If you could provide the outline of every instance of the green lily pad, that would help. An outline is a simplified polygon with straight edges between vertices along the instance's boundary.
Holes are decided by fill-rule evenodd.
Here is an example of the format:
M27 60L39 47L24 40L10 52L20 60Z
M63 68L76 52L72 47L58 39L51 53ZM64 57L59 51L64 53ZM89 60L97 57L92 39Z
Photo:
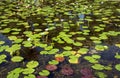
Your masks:
M77 53L84 54L86 54L89 50L86 48L80 48Z
M70 56L70 57L69 61L68 59L69 63L74 64L78 64L79 62L79 57L77 56Z
M115 66L116 70L120 71L120 64L116 64Z
M98 60L94 58L91 56L84 56L84 59L90 62L91 63L98 63Z
M15 36L9 36L8 38L11 40L16 40L18 38Z
M11 58L11 61L16 62L21 62L24 58L20 56L15 56Z
M96 45L95 48L96 50L103 51L109 47L101 45Z
M6 42L4 41L0 41L0 45L4 44Z
M15 52L21 49L21 45L19 44L15 44L5 50L8 52L10 52L11 55Z
M7 61L5 59L7 56L3 54L1 55L0 56L0 64Z
M15 68L15 69L9 72L7 76L7 78L19 78L19 74L24 70L21 68Z
M98 55L95 54L91 56L96 59L100 59L102 57L99 55Z
M43 71L39 72L39 75L42 76L47 76L51 73L47 70L41 70Z
M120 54L116 53L115 57L116 59L120 59Z
M95 74L100 78L107 78L107 75L105 73L101 72L96 72Z
M40 64L36 61L32 61L28 62L26 66L29 68L34 68L38 66Z
M120 48L120 44L116 44L114 45Z
M68 46L63 47L64 50L72 50L72 47Z
M26 74L31 74L36 70L31 68L30 68L26 68L22 70L24 71L21 73Z
M48 46L43 49L47 50L50 50L54 47L52 46Z
M25 78L36 78L34 74L29 74L26 76L23 77Z
M55 60L51 60L53 61L49 61L48 63L54 65L60 64L59 63L59 62Z
M81 40L86 40L86 38L84 37L78 37L75 39L79 40L83 41Z
M104 66L100 64L94 64L92 67L93 69L98 70L104 70Z

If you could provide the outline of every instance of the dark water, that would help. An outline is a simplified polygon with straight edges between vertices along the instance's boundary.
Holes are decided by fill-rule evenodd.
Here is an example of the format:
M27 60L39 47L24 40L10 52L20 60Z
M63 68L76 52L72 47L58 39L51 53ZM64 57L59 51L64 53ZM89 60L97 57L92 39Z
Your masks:
M115 45L116 43L120 43L120 35L113 37L109 36L107 40L102 40L102 43L100 44L107 45L109 49L104 51L96 51L93 46L97 45L90 40L90 36L96 36L96 37L103 32L114 31L120 31L120 27L118 26L120 23L119 21L114 21L114 18L113 21L110 17L110 15L105 15L105 17L107 17L110 19L108 24L101 21L96 21L96 19L102 19L102 16L100 15L94 15L94 10L91 12L87 14L81 13L74 11L75 9L66 10L66 13L67 11L69 15L65 15L64 12L60 11L59 12L59 8L60 10L64 9L60 7L64 7L62 6L55 9L58 9L54 12L49 12L49 13L45 15L44 12L41 14L31 15L29 12L27 16L26 14L26 18L24 18L18 14L17 13L15 5L17 3L14 3L14 5L10 5L13 7L7 6L4 5L7 5L4 3L1 5L0 5L0 6L6 6L5 7L6 8L0 9L4 11L0 11L0 15L3 16L6 14L9 14L9 10L11 12L16 12L16 14L11 15L6 18L0 18L1 22L0 21L0 25L6 24L5 19L13 20L11 19L16 19L19 21L15 22L15 21L10 22L7 20L8 23L7 26L4 26L0 27L0 30L2 30L6 28L11 28L11 29L15 28L20 29L20 30L19 34L15 34L15 36L17 36L25 40L26 40L29 38L22 33L25 31L33 31L31 32L36 34L40 33L42 30L42 32L51 27L55 27L55 29L49 31L49 35L47 36L43 36L40 42L47 43L45 44L51 45L52 42L54 42L54 48L56 48L60 49L60 52L62 52L64 46L72 46L73 50L77 51L79 48L86 47L89 49L89 53L80 57L79 62L81 63L75 64L70 64L68 61L68 57L66 57L66 60L58 65L58 69L50 74L49 78L82 78L82 74L80 72L81 69L84 68L91 68L91 66L92 64L85 60L83 57L88 55L97 54L101 56L100 63L101 64L106 66L109 65L113 65L113 69L111 71L107 71L103 70L102 72L106 73L108 77L106 78L114 78L115 76L119 76L116 78L119 78L120 76L119 72L116 69L115 71L114 65L119 64L120 62L119 60L114 57L116 53L116 52L120 53L120 48L116 47ZM54 59L54 55L39 55L39 52L45 49L40 47L35 47L34 49L28 48L26 48L22 46L20 52L21 50L21 54L19 54L25 58L23 62L18 63L14 63L10 61L11 57L8 52L0 52L0 54L6 54L8 62L0 64L0 78L6 78L6 76L8 73L10 71L16 68L17 67L25 67L25 65L28 61L33 60L37 60L39 63L39 65L34 73L36 75L38 75L38 72L46 68L44 67L48 64L49 60L53 60ZM69 29L69 32L67 32L68 35L70 31L71 32L84 32L84 30L90 30L89 35L79 34L72 36L72 39L75 39L77 37L85 37L86 39L87 40L83 41L82 40L83 46L77 47L71 44L66 44L68 43L62 44L60 44L55 41L52 41L52 38L58 36L61 31L64 31L64 29ZM120 17L116 17L119 16L120 16L120 15L116 10L114 11L114 8L116 8L120 7L118 4L120 3L112 4L111 2L106 2L98 6L97 5L93 4L101 10L103 10L101 13L105 14L103 11L105 10L111 9L113 12L111 15L115 16L117 20L118 19L120 18ZM11 35L13 35L14 30L12 30L8 33L0 33L0 39L1 41L5 41L5 44L3 45L7 45L11 46L12 45L12 41L10 41L7 37ZM74 71L74 74L70 76L66 76L60 73L63 66L68 65L72 67ZM100 24L104 24L105 26L104 30L97 32L94 31L94 26L98 26ZM98 78L98 76L94 73L99 71L92 69L92 74L96 77L94 78ZM69 25L74 24L74 25L67 28L63 28L65 27L64 22L65 22L69 23L65 25ZM21 22L25 23L29 25L29 27L25 27L25 25L19 23L21 23ZM82 24L78 25L75 23L81 20ZM71 1L66 4L70 4L69 5L65 7L72 8L70 7L69 6L72 1ZM94 21L89 21L85 19L88 18L89 18L93 20ZM52 21L56 18L58 18L59 21ZM35 31L35 29L41 29L41 31ZM24 78L24 75L20 75L20 78ZM37 22L38 26L33 25ZM82 3L85 5L88 3ZM24 8L23 7L21 4L20 7ZM87 28L84 28L84 26L87 26ZM77 1L74 0L73 2L75 1L77 4ZM7 13L5 10L7 10L8 9ZM20 12L24 12L24 10ZM48 3L47 3L45 4L50 4ZM45 38L48 37L47 39ZM24 65L23 63L24 61Z

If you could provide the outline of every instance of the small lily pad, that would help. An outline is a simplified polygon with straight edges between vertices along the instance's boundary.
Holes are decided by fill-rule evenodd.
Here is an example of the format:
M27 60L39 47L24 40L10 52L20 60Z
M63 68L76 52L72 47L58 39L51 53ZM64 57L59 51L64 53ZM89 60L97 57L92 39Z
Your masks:
M41 70L43 71L39 72L39 75L42 76L47 76L51 73L47 70Z
M11 58L11 61L16 62L21 62L24 58L20 56L15 56Z
M34 68L38 66L40 64L36 61L32 61L28 62L26 66L29 68Z
M26 74L31 74L36 70L31 68L30 68L26 68L22 70L24 71L21 73Z
M104 66L100 64L94 64L92 67L93 69L98 70L104 70Z
M55 60L51 60L53 61L49 61L48 63L54 65L60 64L59 63L59 62Z
M116 70L120 71L120 64L116 64L115 66Z

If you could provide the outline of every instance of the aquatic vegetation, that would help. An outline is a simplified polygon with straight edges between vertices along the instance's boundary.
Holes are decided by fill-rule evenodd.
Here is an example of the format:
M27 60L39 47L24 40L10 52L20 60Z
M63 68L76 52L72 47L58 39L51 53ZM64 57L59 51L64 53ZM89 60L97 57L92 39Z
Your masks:
M16 62L21 62L24 58L20 56L13 56L11 59L11 61Z
M92 78L93 76L91 69L87 68L82 68L80 71L81 74L83 75L82 78Z
M15 68L15 69L9 72L7 76L7 78L19 78L19 74L23 71L22 68Z
M59 63L59 62L55 60L52 60L47 63L54 65L60 64Z
M73 49L69 46L66 46L62 48L65 50L71 50Z
M36 70L31 68L30 68L27 68L23 69L22 73L25 74L31 74Z
M115 56L116 59L120 59L120 56L117 52Z
M5 50L8 52L10 52L10 55L12 55L17 51L21 49L21 45L19 44L13 44L13 45Z
M80 48L77 52L77 53L82 54L87 54L88 50L87 48Z
M38 66L40 64L36 61L31 61L27 63L26 66L26 67L30 68L34 68Z
M65 65L67 66L63 66L61 70L61 73L64 75L72 75L74 73L73 69L69 66Z
M28 75L23 78L36 78L35 75L31 74L28 74Z
M4 44L5 42L4 41L0 41L0 45Z
M35 78L47 78L49 77L43 76L38 76Z
M120 27L119 19L120 17L119 15L120 11L118 7L119 7L119 2L117 1L106 1L94 0L94 2L89 0L82 1L80 0L58 0L54 1L50 0L27 0L23 1L19 0L18 1L14 0L6 0L0 2L0 16L1 14L0 21L0 65L12 63L13 64L19 64L17 70L12 68L10 74L9 72L7 78L18 78L19 74L24 76L24 78L35 78L34 74L38 74L41 75L36 77L41 78L48 78L49 71L53 71L55 72L53 76L54 76L58 75L56 69L60 69L55 65L62 66L62 64L70 64L76 67L81 65L85 62L86 62L88 66L93 68L95 72L100 70L115 71L111 68L115 66L116 69L119 73L119 50L116 49L115 51L109 52L110 54L114 52L118 52L113 56L116 58L115 65L112 61L114 60L109 61L102 58L103 57L99 54L102 52L106 52L109 47L111 46L115 46L118 48L120 47L119 43L120 31L119 27ZM68 75L66 76L74 74L73 69L69 66L68 68L67 66L62 68L60 72L64 75ZM81 73L83 76L80 75L81 78L91 78L94 76L90 73L89 69L82 69L85 71L81 71L87 74L86 75ZM108 77L103 74L106 71L103 71L103 73L98 72L95 76L97 76L101 78L103 78ZM38 70L39 66L42 67L46 66L46 71L44 70L40 72L38 72ZM97 50L96 52L92 52L91 50ZM18 73L15 72L13 73L14 70L18 71ZM36 59L32 59L31 55L34 58L38 58ZM26 58L30 56L30 60ZM24 48L29 48L25 51ZM2 37L1 35L5 36L6 38ZM47 67L46 62L48 62L48 66ZM110 63L110 64L111 65L107 64L106 63ZM74 72L77 73L77 71ZM105 6L108 5L110 6ZM85 59L86 61L83 60ZM7 72L9 71L8 69ZM115 73L117 72L116 70Z
M105 73L101 72L95 72L96 75L100 78L107 78L107 75Z
M90 62L91 63L98 63L100 58L102 57L99 55L93 55L91 56L84 56L84 59Z
M1 55L0 56L0 64L4 62L6 62L6 58L7 56L3 54Z
M68 59L69 63L74 64L78 64L79 62L79 57L81 56L69 56L69 61Z
M51 73L47 70L41 70L43 71L39 72L39 75L42 76L47 76Z
M94 64L92 67L93 69L98 70L104 70L104 66L100 64Z
M57 67L56 65L48 64L48 66L47 64L45 68L50 71L54 71L58 68Z
M120 47L120 44L115 44L115 46Z
M120 64L116 64L115 66L116 70L120 71Z
M65 59L65 57L61 54L56 54L55 56L55 60L59 62L63 62Z
M96 50L103 51L106 49L108 49L108 47L106 46L100 45L96 45L95 48Z

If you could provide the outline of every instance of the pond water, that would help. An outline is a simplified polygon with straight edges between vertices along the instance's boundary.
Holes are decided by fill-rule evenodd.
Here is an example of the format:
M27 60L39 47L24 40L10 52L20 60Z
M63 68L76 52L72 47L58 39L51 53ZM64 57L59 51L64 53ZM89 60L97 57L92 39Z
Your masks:
M103 0L105 1L93 0L92 1L86 0L85 1L79 0L68 0L64 1L60 0L52 1L44 1L35 0L35 2L28 3L24 1L16 1L12 2L6 1L1 1L0 4L0 78L120 78L120 21L120 1L109 1ZM49 67L51 65L54 67Z

